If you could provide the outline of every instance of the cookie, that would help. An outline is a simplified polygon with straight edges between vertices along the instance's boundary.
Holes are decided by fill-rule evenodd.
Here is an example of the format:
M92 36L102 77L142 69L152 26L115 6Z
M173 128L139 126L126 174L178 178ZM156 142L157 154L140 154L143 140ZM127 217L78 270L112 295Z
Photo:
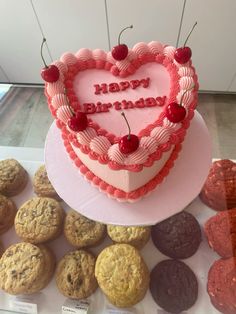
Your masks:
M201 200L208 206L218 211L229 209L236 207L236 163L227 159L220 160L213 162L213 163L206 181L200 194Z
M111 303L118 307L131 307L143 299L148 289L149 281L149 272L145 263L138 250L132 246L127 244L114 244L104 249L97 258L95 269L95 275L98 281L100 287Z
M0 269L0 289L1 289L10 294L26 294L31 288L39 279L45 271L46 266L43 253L37 246L27 243L21 242L23 243L18 243L11 246L4 252L1 258Z
M2 234L4 233L13 226L16 213L16 207L14 202L10 199L0 194L0 234Z
M58 202L52 198L34 197L22 205L19 209L16 215L15 220L15 229L18 236L25 241L36 244L46 242L54 239L60 235L63 226L64 212L62 208Z
M143 248L148 241L150 237L151 228L148 226L124 226L108 225L107 227L107 231L109 236L114 242L119 243L124 243L132 245L137 248L139 249Z
M25 187L28 181L28 175L26 171L21 165L19 162L14 159L8 159L4 160L0 160L0 193L6 196L13 196L19 194Z
M235 232L236 228L236 208L234 209L228 210L217 213L217 214L206 221L204 228L205 234L207 238L210 247L215 251L222 257L226 258L229 257L236 256L236 236Z
M59 262L57 266L56 273L56 283L59 290L63 295L69 298L76 299L81 299L89 297L96 290L98 286L97 281L94 274L95 264L95 257L90 253L84 250L78 250L71 252L67 253Z
M236 314L236 297L235 299L236 291L236 257L232 257L227 259L220 259L214 262L210 269L208 274L207 291L210 297L213 306L221 312L227 314Z
M38 278L38 280L33 283L27 290L26 294L31 294L39 291L43 289L48 285L52 278L55 270L56 260L56 259L53 252L46 246L41 244L42 245L38 245L39 248L43 255L44 259L44 271L42 275Z
M180 313L185 310L188 310L196 302L198 295L198 283L195 275L191 269L184 263L180 261L176 260L164 260L159 263L155 266L151 272L150 277L150 289L152 296L156 303L166 311L170 313Z
M33 186L35 194L42 197L48 197L53 198L60 201L61 200L48 178L46 170L45 165L42 165L36 172L33 178Z
M198 222L193 215L187 212L183 211L159 223L152 227L151 234L152 239L155 246L165 255L172 258L177 259L184 259L189 257L193 255L197 250L200 244L201 240L201 230Z
M100 223L89 219L83 216L74 210L70 210L66 215L64 223L64 234L66 238L71 245L76 247L81 248L93 246L100 244L105 237L106 233L106 226Z

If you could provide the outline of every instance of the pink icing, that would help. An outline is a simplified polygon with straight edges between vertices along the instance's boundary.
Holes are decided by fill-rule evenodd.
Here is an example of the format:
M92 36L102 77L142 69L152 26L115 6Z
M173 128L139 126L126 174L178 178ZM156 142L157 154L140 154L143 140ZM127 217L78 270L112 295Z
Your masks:
M69 106L65 105L66 106L62 106L58 109L56 114L58 119L64 123L65 124L67 124L68 121L71 116L73 115L71 111Z
M180 87L181 89L185 90L189 89L194 86L194 79L192 77L186 76L182 76L184 77L181 77L179 81Z
M76 56L68 54L60 59L62 64L60 64L61 69L65 66L63 70L58 69L65 75L65 81L69 101L78 102L71 83L74 79L77 72L80 68L84 70L92 67L103 68L117 76L125 77L136 71L143 64L154 61L163 64L166 68L170 76L171 81L169 101L178 101L183 93L192 81L195 83L194 89L186 93L183 99L183 105L188 107L188 114L184 121L176 125L172 125L165 117L164 111L159 113L159 118L154 122L150 124L139 132L140 140L140 149L132 156L122 156L114 142L118 141L119 137L101 128L98 123L90 122L90 126L85 131L77 133L75 137L65 126L68 112L63 104L63 100L56 94L64 94L64 85L62 81L46 85L45 93L48 98L49 107L53 115L61 116L61 121L57 120L58 127L62 128L62 135L65 140L65 147L71 157L90 181L97 185L107 193L116 197L118 196L123 199L138 199L154 188L160 183L167 174L177 156L178 152L181 148L180 144L183 140L196 106L198 85L196 73L190 62L183 66L175 63L172 59L175 48L168 46L164 48L164 54L167 58L162 55L162 45L156 42L152 42L148 44L142 43L137 45L130 51L128 60L133 61L128 68L127 65L120 69L117 66L117 62L113 60L110 53L106 54L106 59L108 62L95 63L101 58L101 51L97 50L95 53L85 49L76 54ZM141 171L144 166L148 167L152 165L154 161L160 159L163 151L168 151L173 143L176 147L166 165L156 177L147 184L136 191L130 193L126 193L108 185L100 179L95 177L81 162L71 148L70 143L81 149L81 151L100 163L108 164L111 169L126 169L130 171ZM103 139L98 137L94 140L97 134L104 135ZM107 146L102 142L105 137ZM103 153L107 148L109 153ZM68 71L64 71L68 64Z
M53 62L53 64L57 66L59 70L63 75L66 74L67 70L68 72L68 68L66 64L58 60L58 61Z
M60 61L67 65L68 66L69 66L73 65L77 63L77 59L74 54L73 54L69 52L68 52L66 53L65 53L61 56Z
M53 97L52 98L52 102L51 100L52 106L56 109L57 109L62 106L65 105L67 105L67 96L66 98L65 94L57 94Z

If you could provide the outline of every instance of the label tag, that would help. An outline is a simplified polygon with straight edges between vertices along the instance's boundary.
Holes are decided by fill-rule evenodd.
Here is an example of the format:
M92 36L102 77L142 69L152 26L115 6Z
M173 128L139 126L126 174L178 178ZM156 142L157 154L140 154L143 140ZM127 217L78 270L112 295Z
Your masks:
M129 310L116 309L108 308L105 313L108 314L134 314L134 312Z
M11 299L9 303L10 310L20 313L29 314L38 314L37 305L38 304L32 303L26 299L27 300L23 299L24 300L19 299L15 298L17 299Z
M79 300L79 301L67 299L62 307L62 314L87 314L89 309L90 302L87 300Z

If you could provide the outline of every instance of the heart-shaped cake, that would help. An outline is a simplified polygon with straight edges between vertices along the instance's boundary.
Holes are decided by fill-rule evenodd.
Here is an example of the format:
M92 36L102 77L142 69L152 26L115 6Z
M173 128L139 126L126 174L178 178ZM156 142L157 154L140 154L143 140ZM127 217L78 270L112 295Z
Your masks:
M197 95L198 87L197 76L190 60L184 64L179 63L173 58L177 48L152 41L148 43L138 43L133 48L128 50L128 55L124 60L118 61L113 58L112 53L101 50L80 49L76 54L68 53L63 54L59 61L53 62L59 71L59 78L53 82L46 83L45 90L50 110L56 121L57 125L61 130L66 151L76 166L75 171L79 171L92 184L111 197L121 201L135 202L156 188L168 174L178 156L197 103Z

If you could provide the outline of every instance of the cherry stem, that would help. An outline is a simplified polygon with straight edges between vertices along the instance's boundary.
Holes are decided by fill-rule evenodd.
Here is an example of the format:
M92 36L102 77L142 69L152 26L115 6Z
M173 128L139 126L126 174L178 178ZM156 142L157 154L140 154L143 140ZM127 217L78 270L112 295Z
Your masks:
M195 24L193 26L186 39L183 46L185 47L188 40L195 27L197 24L197 22L195 22Z
M118 45L120 45L120 41L121 35L125 30L130 28L131 30L133 27L133 25L131 25L127 27L120 31L122 32L119 33L118 40Z
M128 127L129 132L128 136L128 140L130 140L130 136L131 132L130 126L124 112L121 113L121 114L124 118Z
M185 90L185 91L182 95L180 101L180 107L182 105L182 101L184 96L187 92L195 87L195 85L191 86L189 89Z
M42 50L43 50L44 43L46 42L46 38L43 38L43 40L41 46L41 57L43 61L45 67L48 68L48 67L43 56Z

